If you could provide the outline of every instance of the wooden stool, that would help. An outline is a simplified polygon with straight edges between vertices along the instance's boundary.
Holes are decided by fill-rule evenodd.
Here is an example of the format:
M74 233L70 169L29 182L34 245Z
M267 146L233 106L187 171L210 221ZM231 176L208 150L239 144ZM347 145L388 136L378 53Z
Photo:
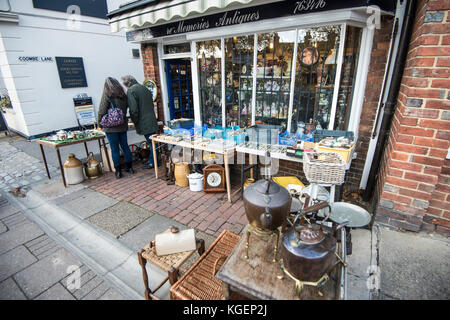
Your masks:
M178 277L178 273L183 264L197 251L200 256L205 252L205 244L203 239L197 239L196 242L197 246L196 250L182 252L168 255L158 256L154 247L152 247L150 243L138 252L138 260L140 265L141 265L145 290L145 299L148 300L154 299L159 300L159 298L153 294L162 287L167 281L167 279L172 286L177 281ZM167 272L168 276L152 291L148 285L148 276L145 268L147 261L157 266Z
M223 300L224 296L222 292L222 281L216 278L215 275L235 246L240 241L241 236L225 229L201 257L196 261L170 289L170 296L172 300Z

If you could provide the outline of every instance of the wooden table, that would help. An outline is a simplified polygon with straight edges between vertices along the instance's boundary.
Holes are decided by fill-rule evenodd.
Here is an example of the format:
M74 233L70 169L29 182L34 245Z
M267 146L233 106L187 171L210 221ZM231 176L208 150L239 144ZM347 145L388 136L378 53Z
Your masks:
M273 239L259 237L252 234L250 238L249 249L249 259L245 259L245 248L246 240L243 236L216 276L219 279L224 283L223 288L223 294L227 298L233 293L238 293L250 299L275 300L296 300L300 298L296 296L295 289L295 281L291 279L286 275L280 281L279 276L283 275L279 262L272 262L273 256ZM330 276L331 280L327 281L325 285L319 288L323 296L318 295L316 287L305 286L301 292L300 299L309 300L337 300L342 298L341 292L342 290L341 282L342 268L336 267ZM280 255L278 252L277 258L279 261ZM281 236L279 244L281 246Z
M204 146L198 145L184 141L170 141L166 139L160 137L161 135L157 134L151 136L154 162L155 174L156 178L158 178L158 167L156 147L156 143L163 143L182 147L184 153L184 149L192 149L204 151L212 153L223 154L224 158L225 178L228 201L232 203L231 196L230 169L229 168L230 161L230 157L234 157L234 147L226 148L217 147L209 146ZM190 152L187 153L190 155Z
M68 141L67 142L57 143L50 141L37 139L36 142L39 144L48 179L51 179L45 154L43 146L46 146L56 150L59 166L61 173L64 186L67 187L66 179L65 178L64 171L61 159L60 148L70 146L81 143L84 143L86 154L86 156L89 156L89 150L88 152L87 142L97 140L99 145L100 155L101 153L101 148L102 144L106 151L106 145L105 141L106 135L103 135L84 139ZM107 157L108 166L111 168L109 157Z

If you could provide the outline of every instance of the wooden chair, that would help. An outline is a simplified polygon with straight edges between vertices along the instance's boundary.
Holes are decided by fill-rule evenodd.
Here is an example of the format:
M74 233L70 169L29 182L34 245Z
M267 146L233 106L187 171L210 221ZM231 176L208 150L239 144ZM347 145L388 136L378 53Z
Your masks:
M205 252L205 244L203 239L197 239L197 246L196 250L183 252L162 256L158 256L155 251L154 246L150 243L138 252L138 260L140 265L141 265L145 290L145 300L159 300L161 299L154 294L168 281L172 285L177 281L179 272L182 266L195 252L197 250L200 256ZM157 287L152 290L149 288L147 271L146 270L146 263L149 262L166 271L168 275Z

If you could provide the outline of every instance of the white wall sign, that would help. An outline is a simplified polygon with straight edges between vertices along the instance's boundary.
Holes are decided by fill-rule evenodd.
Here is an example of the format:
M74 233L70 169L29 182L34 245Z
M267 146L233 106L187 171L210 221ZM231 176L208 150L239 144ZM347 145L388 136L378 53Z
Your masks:
M24 62L52 62L54 61L53 57L37 56L22 56L18 58L19 61Z

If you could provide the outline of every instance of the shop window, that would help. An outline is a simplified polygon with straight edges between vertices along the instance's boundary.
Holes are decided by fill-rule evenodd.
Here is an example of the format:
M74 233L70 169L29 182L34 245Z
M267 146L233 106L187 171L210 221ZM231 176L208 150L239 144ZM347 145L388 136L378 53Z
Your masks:
M221 61L222 53L220 40L211 40L207 41L197 42L196 53L197 51L200 96L201 118L203 124L207 124L209 127L222 126L222 121L221 80Z
M184 53L188 53L191 51L190 44L191 43L182 43L178 44L164 45L164 54L171 54Z
M293 109L293 115L291 127L293 132L303 133L315 129L327 129L330 121L334 90L340 40L341 26L326 26L315 28L298 30L298 42L296 62L294 98Z
M295 30L291 31L277 32L262 34L258 34L257 47L256 90L256 94L255 123L281 126L287 128L291 79L291 73L294 47L295 43Z
M317 129L347 130L349 121L363 28L341 25L331 25L318 27L233 37L223 39L223 49L221 39L196 42L197 51L200 104L200 119L210 127L238 125L243 128L254 124L269 125L284 129L291 128L291 132L304 133ZM222 75L222 54L224 58L224 74ZM222 100L222 77L225 84ZM222 110L226 118L222 121ZM345 40L340 39L345 33ZM257 65L253 65L255 57ZM292 114L288 113L292 107Z
M226 85L225 95L226 105L226 126L235 126L246 127L251 125L252 117L252 101L253 79L252 75L254 50L254 35L237 37L225 39L225 73L226 77L225 81Z
M346 33L345 47L342 68L340 85L334 125L334 130L347 130L350 113L350 109L354 88L354 81L356 77L356 69L359 59L359 51L362 34L362 29L357 27L347 26Z

